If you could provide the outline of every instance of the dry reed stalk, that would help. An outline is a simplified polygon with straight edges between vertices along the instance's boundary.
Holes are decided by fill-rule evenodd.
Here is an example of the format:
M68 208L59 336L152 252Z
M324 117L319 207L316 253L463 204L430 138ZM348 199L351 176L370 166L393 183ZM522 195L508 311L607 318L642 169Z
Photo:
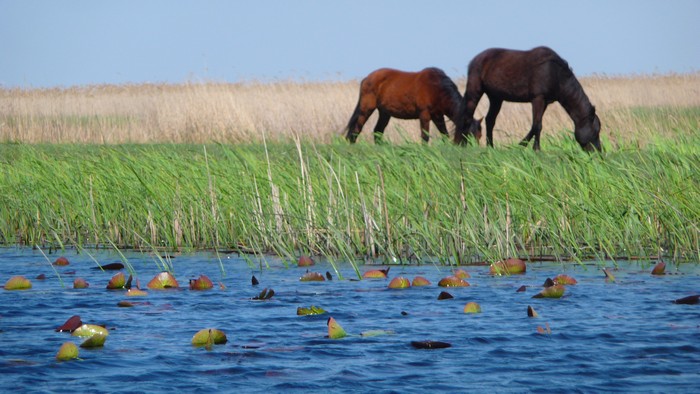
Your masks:
M286 81L266 83L189 83L177 85L156 84L91 86L56 89L0 89L0 141L35 143L148 143L155 142L196 143L217 141L226 143L261 142L264 134L271 141L291 141L297 138L326 143L341 135L357 100L359 80L340 82L302 82ZM700 108L700 73L687 74L627 76L593 76L581 78L582 85L597 109L603 124L603 134L612 136L613 142L653 134L672 136L679 129L688 129L687 119L641 119L635 111L640 108ZM531 108L529 104L504 103L494 134L496 143L509 143L521 139L531 127ZM561 107L557 103L547 109L543 122L545 135L570 134L573 124ZM387 128L386 139L392 142L419 141L418 121L393 119ZM372 141L371 129L377 121L375 113L367 123L359 140ZM477 117L485 115L489 101L484 97L476 110ZM462 91L465 85L465 78L456 81ZM432 136L439 136L433 125Z

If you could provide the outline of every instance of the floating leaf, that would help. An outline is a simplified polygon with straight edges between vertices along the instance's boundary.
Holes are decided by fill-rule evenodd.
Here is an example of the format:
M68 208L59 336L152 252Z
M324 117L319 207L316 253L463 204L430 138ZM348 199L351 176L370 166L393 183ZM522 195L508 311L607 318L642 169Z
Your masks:
M537 328L537 332L540 334L546 334L551 335L552 332L550 327L548 323L545 323L545 327L538 326Z
M554 285L544 289L539 293L533 296L532 298L561 298L565 291L565 287L561 285Z
M298 262L298 266L301 267L306 267L315 265L315 262L310 258L312 257L305 255L303 255L299 257Z
M88 337L92 336L96 334L101 334L106 336L109 335L109 331L104 327L98 325L90 324L82 324L81 326L72 331L72 335L82 337Z
M331 339L339 339L344 337L347 335L344 329L340 325L333 317L329 317L327 321L328 331L328 337Z
M306 273L300 277L300 281L304 282L309 281L325 281L325 277L321 274L317 272L308 272Z
M425 341L412 341L411 344L414 348L419 349L440 349L452 347L450 343L438 341L427 340Z
M492 275L501 275L522 274L526 272L526 264L523 260L515 258L510 258L503 261L496 262L492 264L489 269L489 273Z
M606 268L602 268L603 272L604 272L606 277L606 281L613 282L617 281L616 280L615 277L610 270Z
M453 276L454 276L458 278L465 279L471 278L471 277L469 273L463 269L458 269L454 271Z
M23 290L30 289L32 286L31 281L23 276L13 276L5 283L4 288L6 290Z
M253 286L257 286L259 283L258 279L253 275L251 279L251 283Z
M199 278L195 279L191 279L189 282L189 286L190 290L208 290L213 288L213 282L205 275L200 275Z
M401 277L394 277L390 282L388 286L391 289L403 289L410 288L411 286L411 282L407 279L409 278Z
M124 265L121 263L112 263L108 264L96 267L93 267L93 269L110 270L119 270L124 268Z
M275 293L273 289L270 289L266 288L260 292L258 296L253 297L253 300L268 300L273 297Z
M480 313L482 312L481 308L479 304L475 302L468 302L465 306L463 311L465 312L463 313Z
M73 288L76 289L84 289L89 287L89 285L84 278L76 278L73 283Z
M127 301L121 301L117 303L118 307L134 307L135 305L134 303Z
M146 296L149 294L145 291L140 289L135 288L131 288L133 289L129 289L126 293L126 296L132 297L137 296Z
M329 280L329 281L333 279L333 278L330 272L328 270L326 273L326 279Z
M523 285L522 285L515 291L518 292L525 292L527 288L527 286Z
M75 315L71 317L64 323L64 324L55 329L55 331L60 332L72 332L82 325L83 324L79 315Z
M570 276L563 274L559 274L553 280L555 284L562 285L575 285L577 284L577 280Z
M148 288L153 289L161 289L178 288L179 284L173 275L169 272L163 271L155 276L147 285Z
M443 291L438 295L438 300L452 299L454 298L450 293Z
M547 278L544 283L543 286L543 287L547 288L555 285L554 281L550 278Z
M66 342L62 344L62 345L56 355L56 359L60 361L65 361L74 359L78 358L79 352L78 347L72 342Z
M192 345L197 346L210 346L213 344L224 344L227 342L227 338L226 334L222 331L214 328L209 328L207 329L203 329L197 332L193 337L191 341Z
M528 305L527 312L528 317L530 317L534 318L538 317L538 313L532 307Z
M665 273L666 263L662 261L659 261L653 268L651 272L652 275L664 275Z
M46 279L46 275L42 273L43 274L39 274L36 278L38 280L44 280Z
M70 264L67 258L66 258L62 256L60 257L58 257L53 263L53 265L58 266L66 266Z
M431 285L431 283L429 280L422 276L417 276L413 279L412 284L412 286L416 287L427 286Z
M394 335L395 333L394 331L388 330L367 330L369 331L362 332L360 335L363 337L371 337L387 335Z
M110 280L107 285L107 289L113 290L118 289L124 289L125 287L126 281L125 274L122 272L118 272L120 273L115 274Z
M80 347L85 348L89 348L102 347L106 341L107 335L99 333L93 335L83 342L80 346Z
M303 307L298 307L297 310L297 315L301 316L312 315L318 315L326 313L326 311L322 308L311 305L311 306L307 308Z
M443 287L466 287L471 285L468 282L463 279L459 278L455 276L448 276L444 278L443 278L439 281L438 286Z
M379 270L371 270L367 271L363 274L363 278L370 279L382 279L387 278L390 267L385 269Z
M673 302L676 304L684 304L689 305L696 304L700 303L700 295L691 295L693 296L689 296L674 300Z

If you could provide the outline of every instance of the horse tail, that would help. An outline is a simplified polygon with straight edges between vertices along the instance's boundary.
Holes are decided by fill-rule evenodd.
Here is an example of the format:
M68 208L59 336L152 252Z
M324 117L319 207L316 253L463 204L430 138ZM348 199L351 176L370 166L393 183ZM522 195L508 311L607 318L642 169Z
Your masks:
M358 136L355 132L361 112L361 100L358 98L358 102L349 120L347 125L344 130L345 134L345 138L352 143L354 143Z

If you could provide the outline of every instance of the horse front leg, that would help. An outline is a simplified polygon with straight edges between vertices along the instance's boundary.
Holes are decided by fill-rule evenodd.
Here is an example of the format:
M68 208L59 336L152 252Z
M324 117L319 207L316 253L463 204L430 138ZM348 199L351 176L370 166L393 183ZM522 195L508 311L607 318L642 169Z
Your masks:
M542 118L547 106L547 104L543 96L538 96L532 101L533 121L531 129L522 141L521 139L520 145L527 146L530 140L534 137L535 141L533 146L533 150L538 151L540 150L540 137L542 126Z
M379 117L376 125L374 131L374 138L375 144L381 144L383 141L383 135L384 131L388 124L391 116L385 112L379 111Z
M489 109L486 118L486 123L487 131L486 135L487 139L487 146L493 147L493 131L498 114L502 106L503 101L489 97Z

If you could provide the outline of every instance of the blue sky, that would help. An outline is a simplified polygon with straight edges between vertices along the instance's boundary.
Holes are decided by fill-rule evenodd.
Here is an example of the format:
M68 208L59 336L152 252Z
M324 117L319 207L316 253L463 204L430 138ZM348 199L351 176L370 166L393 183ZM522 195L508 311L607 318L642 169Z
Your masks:
M416 70L429 66L439 67L455 78L465 76L468 61L481 50L491 47L526 49L540 45L550 46L569 62L577 75L603 74L616 75L698 71L700 67L700 0L605 0L573 1L531 0L475 1L453 0L270 0L214 1L157 0L87 1L0 0L0 87L47 87L110 83L278 80L341 80L361 78L374 69L382 67Z

